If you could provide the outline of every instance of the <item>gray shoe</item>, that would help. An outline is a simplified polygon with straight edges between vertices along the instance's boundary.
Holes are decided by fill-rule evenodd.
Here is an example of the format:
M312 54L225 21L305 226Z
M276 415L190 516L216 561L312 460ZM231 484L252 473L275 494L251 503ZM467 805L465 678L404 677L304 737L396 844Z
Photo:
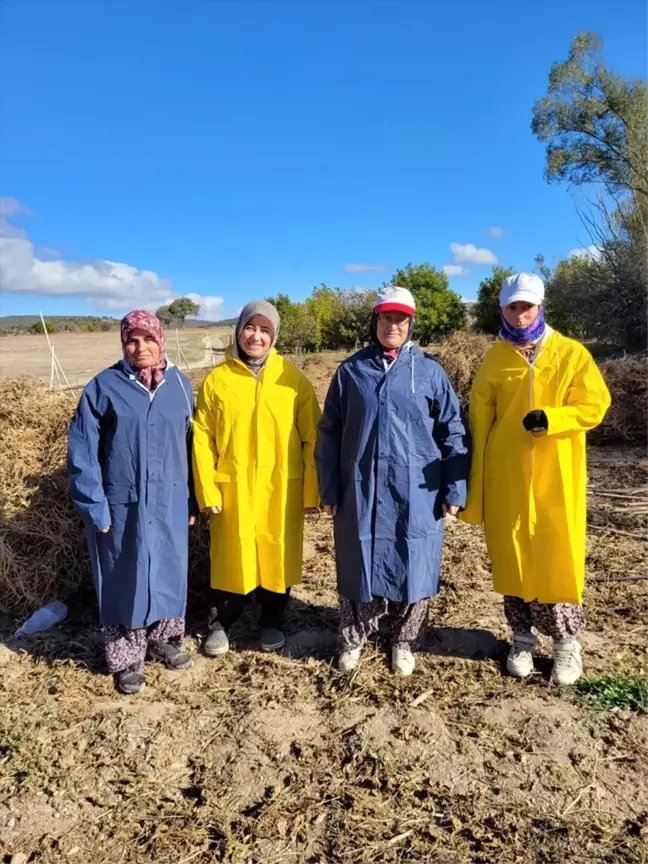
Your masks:
M263 651L268 652L281 650L285 646L286 640L284 635L278 628L263 628L262 633L261 646Z
M206 655L210 657L214 657L222 655L228 652L230 647L227 633L222 629L217 629L211 631L204 643L203 648Z
M191 668L192 664L191 655L174 642L154 642L149 645L147 655L149 659L158 661L163 663L168 669L176 671L183 671Z
M143 690L145 686L145 681L143 673L143 664L135 664L119 672L114 676L117 690L123 694L128 695L133 695L137 694Z

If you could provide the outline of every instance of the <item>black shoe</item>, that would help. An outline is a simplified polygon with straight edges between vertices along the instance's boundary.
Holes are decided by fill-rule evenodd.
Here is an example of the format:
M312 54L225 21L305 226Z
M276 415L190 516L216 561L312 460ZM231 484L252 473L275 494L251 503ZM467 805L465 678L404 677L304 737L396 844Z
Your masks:
M135 664L115 674L115 682L117 690L126 695L134 695L139 693L145 688L145 679L143 673L143 664Z
M173 642L154 642L149 645L147 655L149 659L160 661L170 670L183 671L191 668L192 664L191 656L188 652L181 649L178 645Z

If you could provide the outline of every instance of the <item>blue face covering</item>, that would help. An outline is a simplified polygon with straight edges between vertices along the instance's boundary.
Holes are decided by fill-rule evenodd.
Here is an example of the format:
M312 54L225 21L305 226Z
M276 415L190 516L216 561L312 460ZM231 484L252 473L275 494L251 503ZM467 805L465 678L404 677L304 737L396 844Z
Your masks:
M502 325L500 334L503 339L517 345L523 346L535 341L543 335L545 330L544 305L541 305L536 318L532 324L525 328L516 328L511 326L506 320L502 311Z

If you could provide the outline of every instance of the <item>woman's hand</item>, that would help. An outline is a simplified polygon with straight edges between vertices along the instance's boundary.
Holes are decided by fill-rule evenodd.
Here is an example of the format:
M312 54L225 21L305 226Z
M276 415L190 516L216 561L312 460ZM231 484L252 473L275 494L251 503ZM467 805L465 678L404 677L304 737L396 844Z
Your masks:
M218 515L221 513L222 507L213 506L203 509L202 513L209 516L212 515Z
M188 521L188 523L190 527L194 526L196 521L196 517L192 515L190 515Z
M337 516L338 506L336 505L324 505L323 507L324 511L328 516L333 517Z
M458 515L460 508L458 505L449 505L444 503L442 506L443 517L448 516L455 517Z

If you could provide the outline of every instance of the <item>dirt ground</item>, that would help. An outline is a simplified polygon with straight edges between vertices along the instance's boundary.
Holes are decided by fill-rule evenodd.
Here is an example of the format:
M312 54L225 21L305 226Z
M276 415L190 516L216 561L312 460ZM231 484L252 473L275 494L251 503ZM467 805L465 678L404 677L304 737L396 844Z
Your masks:
M70 384L84 384L100 371L116 362L122 356L118 332L112 331L107 333L89 333L77 332L53 333L50 337L57 357ZM44 335L0 336L0 376L12 377L25 374L50 382L51 355ZM208 347L219 348L226 344L232 328L188 328L179 332L179 341L184 357L178 355L175 331L166 331L167 349L169 356L186 371L188 361L190 366L198 366L205 362Z
M508 643L500 599L492 591L482 530L448 521L441 594L431 603L428 631L411 679L393 678L383 645L367 650L357 674L347 679L335 669L336 596L331 522L313 514L306 522L304 582L293 594L286 625L287 647L279 657L261 653L253 607L233 633L234 651L214 661L199 654L207 610L206 573L190 587L187 645L195 659L191 671L173 674L156 664L147 669L147 689L136 698L119 697L104 670L93 595L87 590L73 600L69 619L60 628L18 643L8 639L15 622L0 621L0 731L0 852L6 856L22 852L32 862L226 862L276 864L328 862L645 862L648 854L648 716L621 711L596 714L548 683L551 647L543 641L536 676L519 683L502 673ZM648 484L648 460L643 450L591 448L587 612L590 626L583 639L587 675L616 671L646 675L646 582L602 582L611 575L646 574L646 508L613 496ZM305 357L302 364L322 396L332 371Z

